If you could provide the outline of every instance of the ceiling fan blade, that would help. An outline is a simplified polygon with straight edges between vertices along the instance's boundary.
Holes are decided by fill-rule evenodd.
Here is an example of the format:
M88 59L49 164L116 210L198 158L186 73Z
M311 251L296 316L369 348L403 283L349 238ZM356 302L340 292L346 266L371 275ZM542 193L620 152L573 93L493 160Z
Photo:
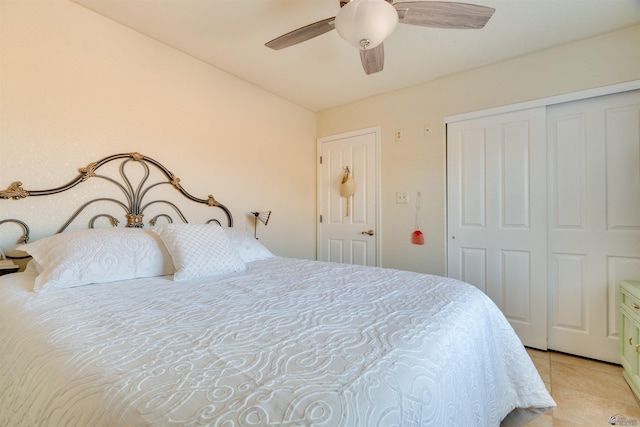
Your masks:
M480 29L484 27L495 11L495 9L490 7L480 5L463 3L438 1L413 1L409 2L400 2L393 5L399 13L399 23L430 27L449 29Z
M360 50L360 54L361 60L364 70L367 75L371 74L376 73L383 70L384 64L384 52L383 43L382 43L372 49Z
M279 50L302 42L313 38L334 29L335 16L321 21L316 22L292 31L265 43L266 46L275 50Z

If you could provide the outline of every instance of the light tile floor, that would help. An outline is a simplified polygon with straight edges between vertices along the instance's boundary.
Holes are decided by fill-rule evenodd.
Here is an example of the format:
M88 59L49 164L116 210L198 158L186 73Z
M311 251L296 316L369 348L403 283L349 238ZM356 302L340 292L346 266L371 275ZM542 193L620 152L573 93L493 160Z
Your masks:
M529 427L561 427L576 426L585 427L612 426L609 421L611 416L618 416L616 425L640 425L640 404L623 377L621 366L550 351L546 352L532 349L527 350L558 407L525 425Z

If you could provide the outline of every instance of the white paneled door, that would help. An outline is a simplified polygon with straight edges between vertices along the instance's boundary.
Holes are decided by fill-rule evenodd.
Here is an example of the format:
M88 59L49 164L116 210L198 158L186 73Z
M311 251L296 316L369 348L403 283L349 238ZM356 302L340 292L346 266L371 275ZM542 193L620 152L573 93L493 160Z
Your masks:
M380 127L361 130L319 139L318 146L320 161L318 169L318 209L319 213L318 238L318 260L372 266L378 265L379 250L378 223L378 186ZM340 187L347 167L355 183L355 193L347 198L341 196Z
M549 270L550 313L549 320L549 348L602 360L618 363L618 289L620 281L626 279L640 280L640 90L551 106L548 110L549 194Z
M618 363L618 291L621 280L640 280L640 89L455 122L448 124L448 274L476 285L490 296L503 311L526 346L545 348Z
M546 132L544 107L449 124L447 132L448 208L448 275L473 284L486 293L502 310L525 345L546 350L547 300L546 251Z

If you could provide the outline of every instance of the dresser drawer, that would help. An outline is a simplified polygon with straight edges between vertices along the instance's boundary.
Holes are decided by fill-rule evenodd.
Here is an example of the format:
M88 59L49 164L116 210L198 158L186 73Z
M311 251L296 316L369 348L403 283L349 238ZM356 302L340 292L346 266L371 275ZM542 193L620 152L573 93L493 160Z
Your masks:
M623 367L623 376L633 391L636 397L640 398L640 281L624 280L620 283L619 303L620 305L619 316L620 338L619 342L620 358L620 362Z
M622 300L621 302L622 306L625 306L630 309L630 312L634 314L640 318L640 299L633 295L632 295L623 288L621 295Z

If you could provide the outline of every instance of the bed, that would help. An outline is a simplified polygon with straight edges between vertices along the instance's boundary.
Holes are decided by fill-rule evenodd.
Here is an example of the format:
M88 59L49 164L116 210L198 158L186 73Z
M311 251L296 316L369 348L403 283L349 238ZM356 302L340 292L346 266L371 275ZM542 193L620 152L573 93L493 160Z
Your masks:
M98 197L83 204L54 235L27 243L29 228L21 219L2 220L24 228L20 249L33 258L22 272L0 276L0 426L481 426L520 425L556 406L528 354L505 318L491 300L472 285L448 278L396 270L287 258L274 255L251 235L233 227L231 212L211 196L202 200L187 193L174 175L155 160L135 153L114 155L92 164L68 185L40 192L26 191L16 182L0 193L0 199L16 199L65 192L101 176L96 169L109 162L120 162L121 185L116 178L103 178L125 195L123 203L112 197ZM175 202L165 200L144 202L151 189L166 184L188 199L221 212L222 218L190 223ZM88 230L70 228L89 208L107 202L126 212L128 227L117 226L115 214L92 214ZM142 165L141 184L132 184L124 172L128 164ZM144 219L150 206L167 206L173 214L155 214L154 226ZM166 181L148 185L149 168L159 169ZM109 227L96 226L106 218Z

